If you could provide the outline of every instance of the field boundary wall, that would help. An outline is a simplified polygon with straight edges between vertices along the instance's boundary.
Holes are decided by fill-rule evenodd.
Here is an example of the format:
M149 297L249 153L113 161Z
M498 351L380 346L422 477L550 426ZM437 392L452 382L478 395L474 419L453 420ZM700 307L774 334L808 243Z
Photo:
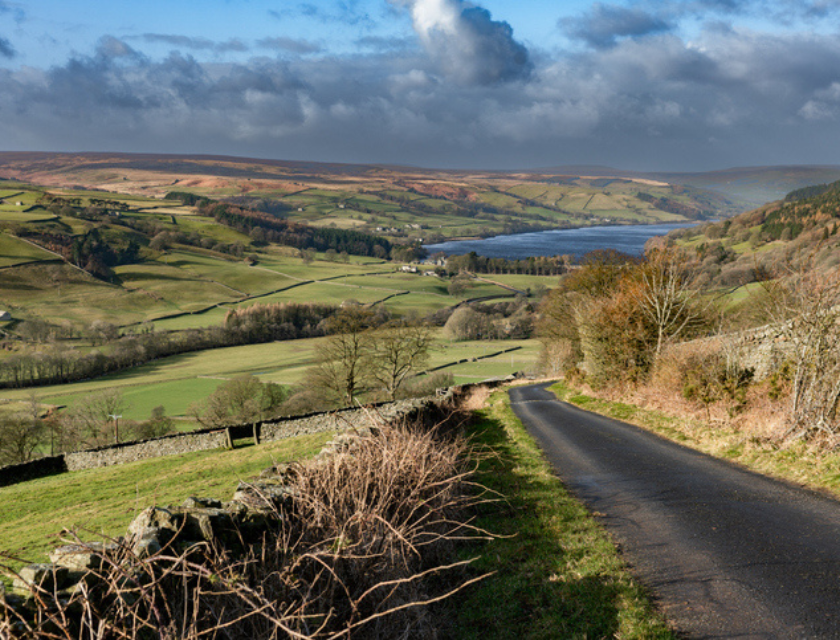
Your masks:
M0 467L0 487L68 472L128 463L147 459L229 447L234 440L254 437L255 432L259 442L271 442L302 435L334 431L338 432L349 431L368 423L370 415L375 414L388 423L421 418L427 421L439 418L441 401L456 400L474 387L499 385L504 381L495 380L482 383L468 384L450 388L442 397L413 399L330 412L315 413L283 419L175 434L146 440L129 442L42 458L25 463Z

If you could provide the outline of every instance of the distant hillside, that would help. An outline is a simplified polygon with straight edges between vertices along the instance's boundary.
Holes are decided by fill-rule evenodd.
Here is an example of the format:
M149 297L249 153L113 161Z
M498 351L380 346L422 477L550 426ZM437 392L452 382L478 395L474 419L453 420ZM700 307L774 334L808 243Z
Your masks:
M726 196L744 211L782 198L791 191L811 186L840 180L840 166L778 166L733 168L717 171L690 173L634 172L601 166L573 165L537 170L541 174L565 174L603 177L607 176L644 179L671 184L679 184L713 191Z
M408 167L300 162L212 156L88 153L6 153L0 153L0 176L52 187L91 189L160 198L173 191L217 199L224 199L316 226L337 226L398 239L418 240L427 243L460 237L474 237L543 229L608 224L638 224L703 220L732 216L745 207L714 191L644 177L548 172L443 171Z
M791 265L806 264L809 268L836 269L840 264L840 183L836 183L812 186L791 192L786 198L766 205L724 221L673 232L668 236L683 246L694 249L703 264L703 270L711 283L727 287L743 285L770 276Z

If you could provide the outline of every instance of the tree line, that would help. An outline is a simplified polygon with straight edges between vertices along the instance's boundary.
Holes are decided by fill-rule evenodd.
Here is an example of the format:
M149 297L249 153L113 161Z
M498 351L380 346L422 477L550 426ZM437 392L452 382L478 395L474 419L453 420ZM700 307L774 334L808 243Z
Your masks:
M166 356L221 347L322 336L329 332L324 320L334 314L338 308L332 305L299 303L283 303L268 305L256 305L228 312L223 326L170 332L156 332L149 329L142 332L119 337L118 327L101 322L92 324L92 334L102 336L103 345L97 349L86 351L69 347L63 344L44 344L9 356L0 361L0 387L15 388L60 384L93 378L137 366Z
M450 275L465 271L488 274L516 274L539 275L559 275L565 272L571 259L558 256L549 257L533 256L523 259L491 258L479 255L474 251L467 254L447 256L445 262L445 270Z

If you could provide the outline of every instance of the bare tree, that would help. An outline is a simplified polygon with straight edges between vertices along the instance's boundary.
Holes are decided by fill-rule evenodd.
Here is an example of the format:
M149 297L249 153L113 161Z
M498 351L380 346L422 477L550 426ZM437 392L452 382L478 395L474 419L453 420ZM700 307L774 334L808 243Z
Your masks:
M214 427L257 422L274 413L288 397L288 390L280 385L273 383L264 383L251 374L244 374L235 377L222 384L210 395L205 403L193 406L194 415L203 424Z
M840 275L836 272L818 272L805 266L785 277L765 284L768 313L786 348L784 353L791 365L791 385L787 437L799 439L809 439L819 434L835 435L840 428L838 410L840 399Z
M28 461L36 457L40 447L44 444L45 429L40 418L33 419L27 415L14 415L3 418L0 422L0 464L15 464Z
M425 365L428 361L429 350L433 342L433 334L428 326L397 322L375 331L372 341L375 361L371 372L373 377L385 391L391 400L395 400L399 389L410 375Z
M658 249L649 253L648 258L639 268L639 275L642 285L639 291L643 303L640 308L656 329L656 340L653 357L658 358L666 340L679 338L692 324L700 319L702 312L698 305L696 292L690 286L686 257L671 249Z
M307 380L309 386L320 390L334 403L352 405L358 396L370 390L376 382L371 372L375 363L373 344L373 335L368 329L373 318L372 311L357 307L350 307L339 312L327 321L327 329L330 335L317 344L315 349L317 362L316 366L308 371Z
M62 430L67 441L67 446L74 449L98 446L117 439L115 416L120 416L127 407L120 389L116 388L110 388L92 394L66 411L62 417Z

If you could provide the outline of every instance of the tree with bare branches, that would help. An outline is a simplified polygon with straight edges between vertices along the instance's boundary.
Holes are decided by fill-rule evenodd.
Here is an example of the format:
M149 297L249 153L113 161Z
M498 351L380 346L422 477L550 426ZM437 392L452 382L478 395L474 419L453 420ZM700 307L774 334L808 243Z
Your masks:
M636 269L642 286L638 290L642 303L640 308L657 331L653 358L658 358L666 341L680 338L693 323L698 322L702 316L702 309L697 303L697 293L690 285L690 270L685 256L671 248L650 250L645 261Z
M395 400L399 389L410 375L425 365L428 361L429 350L434 340L432 332L428 326L399 321L376 330L373 336L373 344L375 365L372 369L372 376L391 400Z
M783 277L764 284L767 312L784 346L782 356L789 361L791 373L791 392L789 401L787 437L795 439L811 439L819 435L834 436L840 431L840 416L838 410L840 403L840 275L836 272L822 272L803 266Z
M373 336L369 329L373 321L373 313L369 310L358 307L350 307L342 310L327 321L327 329L330 335L317 344L315 348L317 363L307 374L307 386L319 390L336 405L352 405L357 397L370 390L374 383L372 372L374 361Z

